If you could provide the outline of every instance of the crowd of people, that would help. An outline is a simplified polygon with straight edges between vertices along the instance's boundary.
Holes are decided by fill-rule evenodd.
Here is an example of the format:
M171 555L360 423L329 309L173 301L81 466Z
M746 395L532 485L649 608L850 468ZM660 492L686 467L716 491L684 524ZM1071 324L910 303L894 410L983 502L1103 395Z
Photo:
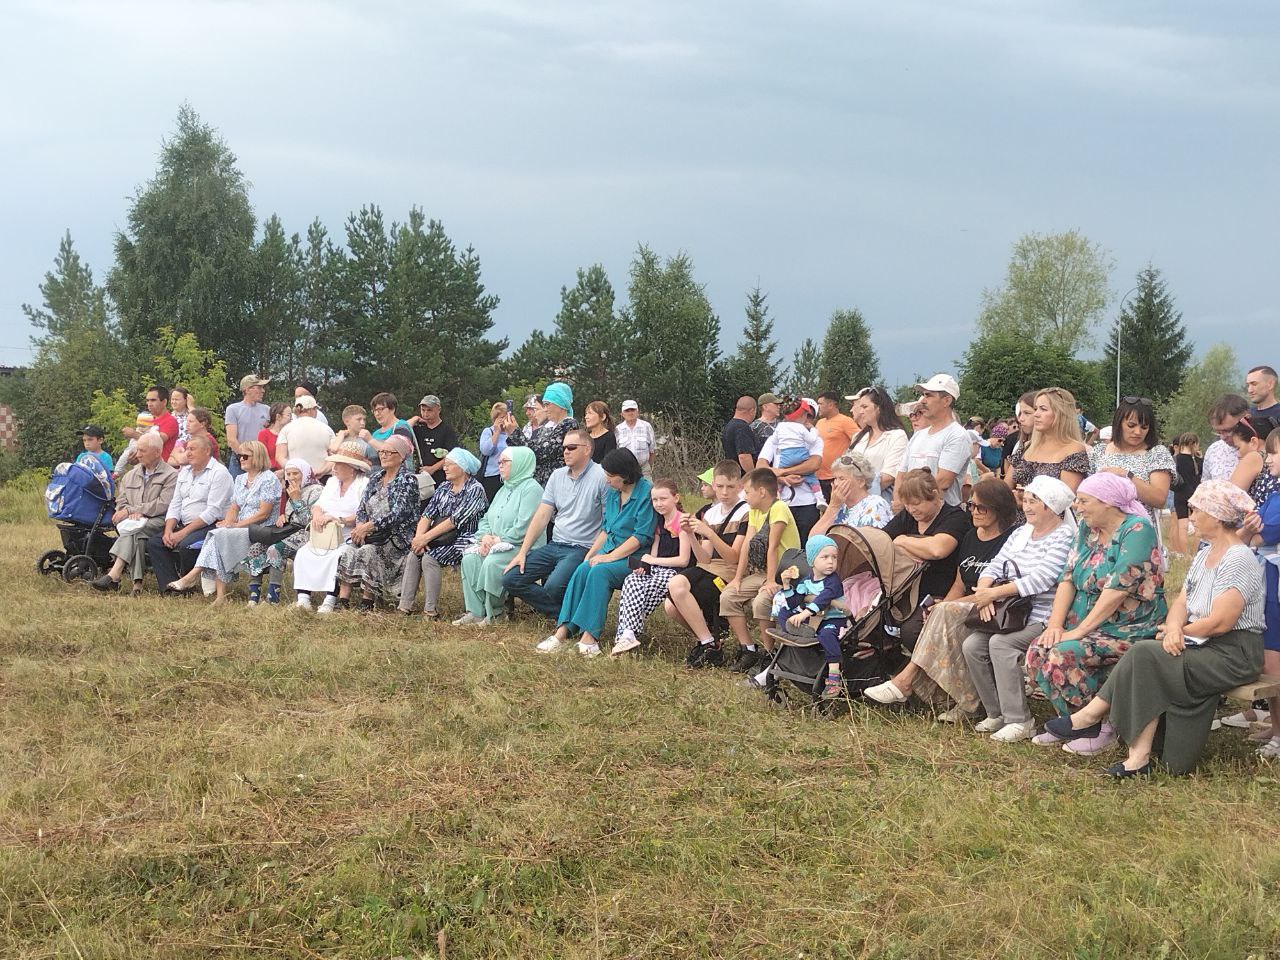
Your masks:
M1048 385L1011 399L1011 416L992 422L958 419L959 383L944 373L916 385L916 400L898 405L882 386L809 397L742 396L721 435L723 458L698 477L705 506L685 509L678 478L653 476L660 439L633 399L622 402L618 423L605 400L589 401L578 420L572 386L558 381L523 402L523 424L509 401L496 403L472 453L443 418L440 399L427 393L407 420L390 392L343 409L335 431L308 382L294 386L291 402L265 403L269 380L250 374L239 382L243 398L225 409L227 464L221 463L209 415L184 388L151 387L117 464L105 449L102 428L83 428L84 453L117 473L114 564L91 586L140 594L148 567L165 596L200 591L222 605L240 574L248 578L248 605L279 604L290 565L296 607L322 615L391 608L406 616L440 620L443 578L459 579L464 608L446 613L458 628L496 625L522 604L548 623L538 652L624 656L642 646L647 621L659 608L690 637L690 668L728 667L758 685L782 632L811 629L827 663L818 696L837 699L858 692L873 706L920 701L1000 744L1024 740L1091 756L1123 739L1128 754L1106 771L1119 779L1147 774L1156 753L1175 774L1195 767L1223 691L1280 670L1280 407L1275 369L1259 365L1248 372L1244 396L1225 395L1206 414L1217 439L1202 453L1194 433L1162 441L1155 405L1143 396L1121 396L1109 424L1098 429L1063 388ZM895 627L903 665L889 678L855 692L841 677L850 585L840 577L834 529L881 529L896 555L922 567L916 608ZM1223 720L1252 730L1263 757L1280 757L1280 703ZM1191 556L1185 584L1175 597L1164 592L1168 557ZM1027 696L1047 699L1056 715L1038 730ZM613 637L605 635L613 595L618 597Z

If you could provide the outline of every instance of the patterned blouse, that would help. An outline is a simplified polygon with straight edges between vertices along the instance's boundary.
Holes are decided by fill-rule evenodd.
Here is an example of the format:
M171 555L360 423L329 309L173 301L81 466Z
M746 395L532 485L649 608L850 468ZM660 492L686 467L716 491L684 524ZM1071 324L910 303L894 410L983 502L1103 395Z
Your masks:
M236 477L233 485L232 502L237 506L239 520L244 521L249 516L258 511L264 502L278 503L281 497L282 488L279 480L271 470L262 470L254 479L251 485L248 481L248 474L244 473Z
M527 446L534 452L536 459L534 477L540 486L545 487L552 472L564 465L562 445L565 435L579 426L575 418L567 416L557 423L546 423L527 438L520 432L512 433L507 440L507 446Z
M378 470L369 478L356 513L357 524L373 520L372 536L376 537L390 530L391 537L389 542L403 553L407 553L415 530L419 511L418 487L415 473L410 470L406 459L387 488L383 487L382 479L385 471Z
M1137 477L1148 482L1154 472L1163 471L1169 473L1171 482L1177 468L1173 457L1167 447L1158 444L1150 449L1129 453L1107 452L1107 443L1099 443L1090 449L1089 456L1092 472L1098 472L1104 469L1115 467L1131 472ZM1155 523L1155 515L1152 507L1148 506L1147 511L1151 520Z
M1124 590L1128 595L1111 617L1097 628L1098 632L1117 639L1126 640L1153 637L1167 610L1163 587L1162 559L1154 526L1146 518L1130 515L1125 517L1107 545L1102 543L1097 532L1081 521L1074 546L1061 580L1072 583L1076 591L1066 618L1065 628L1070 631L1086 618L1105 590Z
M489 505L482 483L473 477L468 477L461 490L455 491L451 482L445 481L439 484L422 511L421 516L430 520L432 526L446 518L453 520L457 534L450 543L438 546L429 546L426 552L441 566L455 566L461 563L462 551L471 543L480 520Z
M868 527L883 528L893 517L892 510L884 498L876 494L870 494L853 505L840 505L832 525L840 524L856 527Z
M1015 486L1024 487L1038 476L1048 476L1059 480L1064 471L1077 473L1087 477L1091 472L1089 454L1084 450L1073 452L1060 461L1052 462L1033 461L1025 459L1022 445L1020 440L1010 457L1013 478Z

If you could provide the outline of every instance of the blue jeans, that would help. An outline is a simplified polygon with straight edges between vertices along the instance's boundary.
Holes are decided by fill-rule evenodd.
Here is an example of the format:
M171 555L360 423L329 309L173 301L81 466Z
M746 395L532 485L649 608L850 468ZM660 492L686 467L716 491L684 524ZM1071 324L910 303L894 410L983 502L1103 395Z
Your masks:
M228 469L233 479L241 474L246 471L240 466L240 462L235 452L233 450L228 457Z
M530 552L526 558L524 572L515 566L503 576L503 587L509 595L520 598L537 611L551 618L558 617L570 578L583 561L587 547L551 542Z

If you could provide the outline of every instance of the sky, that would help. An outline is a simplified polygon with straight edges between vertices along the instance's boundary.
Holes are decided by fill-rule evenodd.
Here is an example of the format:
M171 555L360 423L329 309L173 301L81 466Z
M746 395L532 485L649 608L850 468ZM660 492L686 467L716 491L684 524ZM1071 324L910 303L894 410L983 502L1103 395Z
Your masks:
M1024 233L1078 229L1111 253L1118 296L1148 262L1162 269L1198 350L1229 342L1244 365L1280 362L1280 312L1275 283L1280 217L1280 6L1269 0L1220 4L1014 0L859 0L576 2L565 0L0 0L0 30L10 38L0 72L6 95L0 102L0 365L28 362L30 330L20 306L34 301L65 230L102 281L132 196L147 181L184 100L221 133L246 176L259 223L275 212L294 233L318 218L337 236L351 211L375 203L389 220L403 220L415 204L480 257L486 287L500 298L493 331L519 344L535 327L549 328L577 268L603 263L621 297L636 246L690 255L732 348L741 330L746 294L757 284L766 292L786 356L808 335L820 340L831 311L856 307L866 316L888 385L953 367L971 336L983 289L1000 284L1013 242Z

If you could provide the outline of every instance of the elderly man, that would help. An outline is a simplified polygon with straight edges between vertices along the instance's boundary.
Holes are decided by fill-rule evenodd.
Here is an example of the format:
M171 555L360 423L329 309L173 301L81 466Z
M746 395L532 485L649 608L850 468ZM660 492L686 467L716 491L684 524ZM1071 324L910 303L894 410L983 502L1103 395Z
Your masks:
M276 445L276 462L282 465L290 458L300 458L308 462L315 474L320 475L328 472L327 458L329 445L335 438L334 431L319 421L316 400L309 394L304 394L295 398L294 417L280 432Z
M189 463L178 471L173 497L166 512L162 536L148 538L147 555L163 594L173 593L169 585L191 570L208 529L223 518L232 495L233 481L227 469L211 457L211 446L206 436L195 436L188 439Z
M165 518L175 492L178 471L162 459L164 441L159 433L147 433L138 438L135 449L136 467L125 474L117 490L117 509L111 519L117 530L117 538L110 552L115 559L110 571L90 584L101 592L117 590L127 568L133 585L132 596L139 595L145 571L146 544L149 537L159 534L164 528Z
M1250 417L1265 417L1275 421L1280 421L1280 404L1277 400L1276 392L1278 379L1276 370L1270 366L1262 365L1250 369L1246 376L1245 387L1246 393L1251 403Z
M645 476L651 475L653 456L656 444L656 440L653 428L650 422L640 419L638 403L634 400L624 400L621 409L623 421L615 427L615 436L618 447L625 448L633 452Z
M969 462L972 458L973 444L969 434L956 419L953 406L959 397L960 389L956 380L948 374L937 374L926 382L915 384L919 397L915 411L919 419L912 418L913 433L896 476L895 495L906 473L911 470L927 468L934 476L947 504L958 506L962 503L962 485L968 477Z
M441 412L442 406L438 396L430 394L421 397L418 408L418 414L407 421L416 439L416 446L421 452L423 462L419 467L419 472L428 472L438 481L443 479L443 458L436 455L434 451L439 450L448 451L460 445L456 430L442 420Z
M241 444L256 440L260 431L268 426L270 406L262 402L266 387L271 381L251 373L242 378L239 384L243 400L228 406L224 414L225 429L229 455L229 469L233 478L243 472L237 458Z
M756 437L758 450L771 435L772 435L781 416L781 398L771 392L762 394L758 397L756 403L760 416L749 424Z

